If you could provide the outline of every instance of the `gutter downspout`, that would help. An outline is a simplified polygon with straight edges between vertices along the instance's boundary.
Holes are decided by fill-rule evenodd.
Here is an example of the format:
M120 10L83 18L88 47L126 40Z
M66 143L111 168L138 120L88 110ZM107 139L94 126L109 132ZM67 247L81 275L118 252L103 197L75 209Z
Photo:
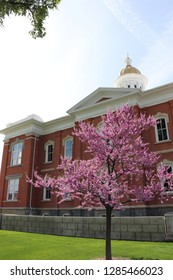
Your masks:
M34 167L35 159L36 149L37 133L37 129L35 133L34 146L33 154L32 163L32 174L31 179L33 182L34 174ZM33 187L31 183L30 185L30 194L29 209L29 215L32 215L32 199Z

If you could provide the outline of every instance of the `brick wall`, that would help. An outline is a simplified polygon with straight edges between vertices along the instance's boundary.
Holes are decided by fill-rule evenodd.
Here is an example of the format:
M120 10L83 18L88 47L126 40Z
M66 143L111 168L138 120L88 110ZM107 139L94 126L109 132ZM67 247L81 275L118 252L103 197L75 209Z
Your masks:
M66 236L83 237L98 238L105 238L105 217L74 217L52 216L36 216L18 215L0 214L0 229L3 230L21 231L26 232L40 233L57 235ZM155 216L156 217L150 216L152 217L112 217L112 239L134 240L149 241L165 241L166 233L166 228L165 217Z

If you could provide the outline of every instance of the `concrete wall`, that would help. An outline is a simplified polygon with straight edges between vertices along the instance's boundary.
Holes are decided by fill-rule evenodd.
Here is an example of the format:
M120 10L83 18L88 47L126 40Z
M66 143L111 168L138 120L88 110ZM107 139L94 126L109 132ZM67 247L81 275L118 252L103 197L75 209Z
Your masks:
M50 234L56 235L67 236L81 237L100 238L105 238L105 217L83 217L43 216L12 215L4 214L0 214L0 230L7 230L27 232ZM134 240L149 241L164 241L166 236L166 228L165 217L155 216L149 217L112 217L112 239ZM170 231L170 226L168 226L168 227ZM170 221L170 215L169 218Z
M173 241L173 214L171 211L170 213L166 213L165 216L165 222L166 236L166 240L171 241Z

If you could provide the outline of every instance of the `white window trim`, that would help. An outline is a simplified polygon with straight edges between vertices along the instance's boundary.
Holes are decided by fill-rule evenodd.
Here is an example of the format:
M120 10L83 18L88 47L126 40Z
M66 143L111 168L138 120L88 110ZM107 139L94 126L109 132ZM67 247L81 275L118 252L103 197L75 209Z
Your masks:
M155 126L155 133L156 143L162 143L170 141L169 134L168 126L169 120L168 114L164 113L162 113L158 112L155 116L156 120L162 119L166 119L165 120L167 135L168 139L159 141L158 135L157 124Z
M171 166L173 172L173 161L170 161L166 159L165 158L162 162L163 164L167 166ZM173 193L172 189L171 191L166 191L167 194L172 195ZM166 183L162 181L162 184Z
M72 159L73 155L73 144L74 140L72 136L68 136L63 139L64 153L64 157L71 159ZM66 154L66 142L69 140L73 141L72 142L72 154L69 158Z
M45 163L50 163L54 160L51 161L48 161L48 148L51 144L52 145L54 150L54 142L51 140L49 140L49 141L45 143L44 147L45 151Z
M47 188L43 188L43 200L46 201L50 201L51 200L51 196L50 194L50 198L46 198L46 194Z
M19 191L20 177L21 176L16 176L12 177L14 176L10 176L8 177L7 178L8 182L7 195L7 201L9 202L18 201ZM17 188L17 199L13 198L15 197L15 192L12 193L12 199L9 199L9 193L10 185L10 181L12 181L13 180L17 180L18 181Z
M11 157L10 162L10 166L14 166L21 165L22 161L23 146L23 142L25 141L17 139L16 140L16 141L12 143L10 147ZM17 150L18 151L13 151L13 147L16 145L19 145L17 144L22 144L22 146L21 150ZM16 162L14 165L13 160L14 153L17 153L17 161L20 159L19 163ZM20 158L19 155L20 151L21 151L21 156Z

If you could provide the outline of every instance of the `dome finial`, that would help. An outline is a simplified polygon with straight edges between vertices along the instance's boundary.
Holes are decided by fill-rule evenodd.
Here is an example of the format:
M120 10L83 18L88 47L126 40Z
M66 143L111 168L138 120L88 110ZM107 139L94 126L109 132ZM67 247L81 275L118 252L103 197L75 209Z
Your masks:
M125 60L126 66L131 66L132 61L130 57L129 56L129 55L127 51L127 56Z

